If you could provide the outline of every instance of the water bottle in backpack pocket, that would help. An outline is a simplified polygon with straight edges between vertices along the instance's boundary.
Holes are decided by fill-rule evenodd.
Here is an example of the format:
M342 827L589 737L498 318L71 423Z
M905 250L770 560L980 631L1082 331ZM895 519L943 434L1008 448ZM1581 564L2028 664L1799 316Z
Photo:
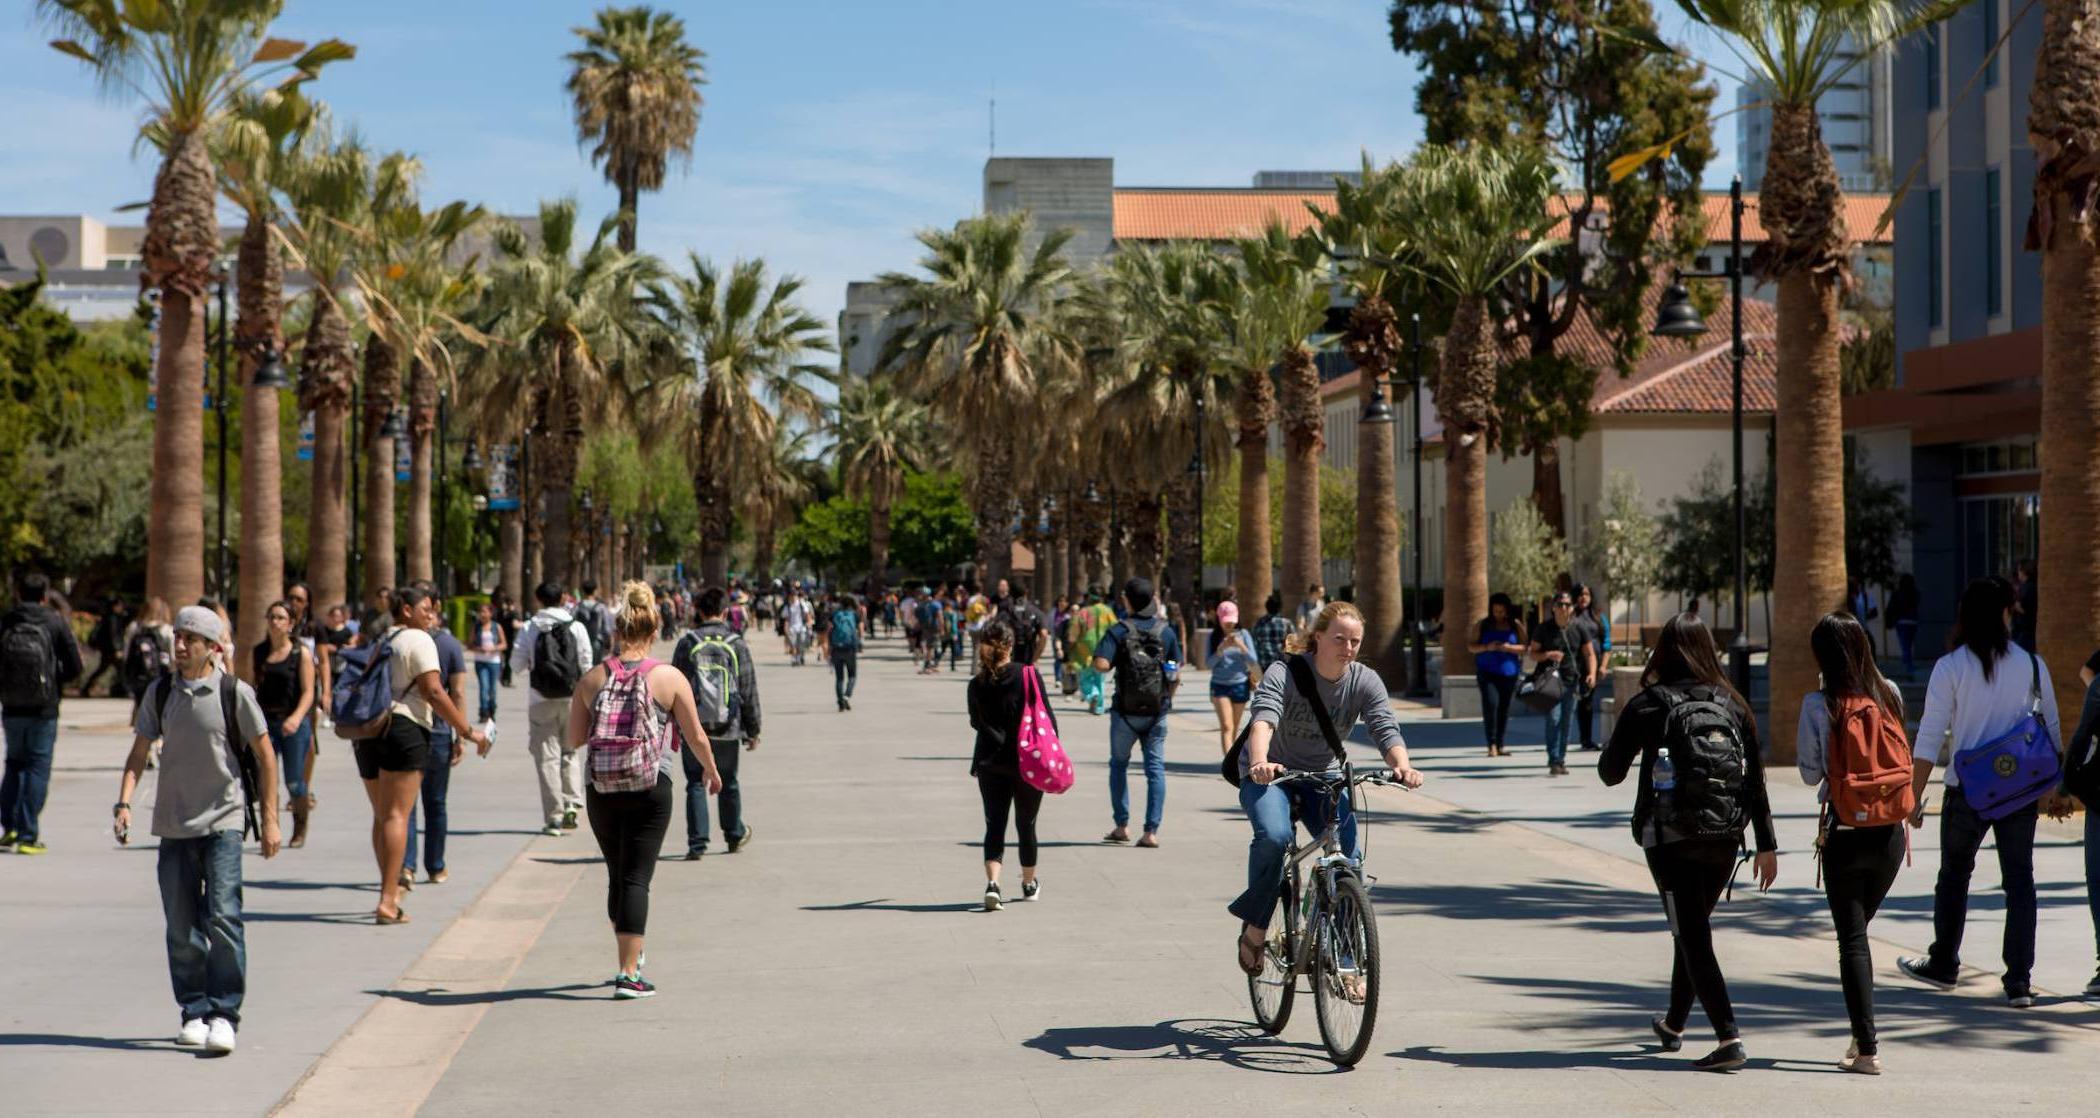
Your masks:
M1744 797L1749 762L1736 712L1730 700L1716 689L1704 686L1681 692L1660 687L1649 688L1664 702L1667 712L1663 741L1650 776L1656 786L1655 819L1661 830L1677 838L1739 838L1748 817ZM1667 791L1660 784L1667 779Z

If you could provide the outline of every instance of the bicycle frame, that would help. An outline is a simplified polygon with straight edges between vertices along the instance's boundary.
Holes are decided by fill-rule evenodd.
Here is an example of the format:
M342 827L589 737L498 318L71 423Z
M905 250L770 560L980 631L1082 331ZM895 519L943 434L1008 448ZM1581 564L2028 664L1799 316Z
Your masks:
M1287 848L1284 875L1305 885L1299 892L1300 912L1286 914L1287 927L1297 934L1291 935L1289 979L1309 972L1311 936L1304 934L1314 926L1314 921L1334 904L1332 880L1337 872L1362 873L1361 863L1344 853L1339 844L1341 798L1352 795L1356 784L1367 782L1387 783L1375 777L1358 778L1345 763L1340 779L1325 778L1325 774L1290 774L1275 783L1317 781L1329 784L1327 825L1315 839L1301 846L1298 841L1297 820L1293 822L1291 845ZM1301 877L1302 867L1310 860L1313 870Z

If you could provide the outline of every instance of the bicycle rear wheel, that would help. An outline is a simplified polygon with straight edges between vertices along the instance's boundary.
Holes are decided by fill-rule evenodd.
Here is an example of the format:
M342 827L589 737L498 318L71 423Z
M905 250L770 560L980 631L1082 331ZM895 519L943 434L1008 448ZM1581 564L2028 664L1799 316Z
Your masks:
M1314 933L1315 956L1313 986L1316 1014L1323 1043L1337 1065L1352 1066L1359 1062L1369 1046L1378 1006L1379 982L1379 956L1375 918L1359 875L1344 872L1333 879L1333 906L1316 918L1320 925Z
M1279 901L1279 910L1272 918L1263 955L1263 969L1259 974L1247 976L1250 1000L1258 1024L1270 1035L1281 1033L1291 1015L1296 991L1295 959L1299 936L1297 921L1299 888L1298 875L1287 871Z

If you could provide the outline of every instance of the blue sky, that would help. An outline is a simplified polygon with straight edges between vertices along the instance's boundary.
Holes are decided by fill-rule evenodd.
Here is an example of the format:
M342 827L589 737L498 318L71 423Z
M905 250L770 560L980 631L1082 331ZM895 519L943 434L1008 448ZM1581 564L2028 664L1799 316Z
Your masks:
M640 204L641 245L682 265L687 250L718 258L756 255L808 279L808 305L831 321L847 281L912 264L912 231L973 213L988 145L988 101L996 98L999 154L1114 156L1119 185L1246 185L1255 170L1353 168L1362 149L1381 159L1405 153L1418 139L1412 64L1388 47L1384 0L1054 0L1027 4L972 0L668 0L708 56L709 83L692 166ZM289 0L278 33L303 38L345 37L361 52L310 88L378 146L413 151L426 163L425 199L469 198L504 213L530 213L538 200L574 193L592 218L610 211L615 199L577 145L562 88L574 26L588 21L596 3L541 0ZM138 105L100 95L80 65L43 45L51 36L14 3L16 23L0 39L0 213L79 212L131 223L113 210L150 194L152 166L132 153ZM1724 183L1734 164L1732 119L1717 128L1722 150L1708 177Z

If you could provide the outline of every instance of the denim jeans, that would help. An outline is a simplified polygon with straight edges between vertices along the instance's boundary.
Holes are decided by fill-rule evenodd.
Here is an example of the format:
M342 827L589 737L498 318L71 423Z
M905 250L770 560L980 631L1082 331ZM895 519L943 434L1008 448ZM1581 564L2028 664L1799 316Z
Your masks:
M1109 789L1114 823L1117 828L1128 827L1130 810L1127 772L1132 752L1142 734L1142 760L1147 786L1144 831L1155 832L1161 825L1166 794L1165 747L1167 725L1164 715L1150 719L1111 712L1110 721L1110 744Z
M301 722L295 733L287 734L282 731L282 720L275 716L266 716L266 727L269 739L274 747L288 795L296 799L305 796L309 791L305 778L305 761L311 749L313 721L309 718Z
M496 715L501 664L496 662L477 662L474 666L478 687L478 721L487 721Z
M746 832L742 816L740 789L738 783L739 758L744 744L741 739L718 740L713 741L713 754L722 782L717 804L725 841L740 841ZM710 836L710 813L703 771L690 752L682 749L680 753L686 779L686 815L688 838L688 852L704 852L708 847Z
M1934 940L1929 953L1930 966L1941 973L1951 973L1958 967L1968 905L1970 880L1985 833L1994 834L2006 901L2006 920L2002 949L2005 968L2004 983L2008 989L2029 984L2036 951L2037 895L2033 864L2033 848L2039 809L2033 805L1991 822L1981 819L1958 788L1946 788L1941 818L1941 864L1934 891Z
M449 735L441 741L434 736L421 785L421 820L427 822L425 841L425 869L430 875L446 868L445 854L448 825L447 799L453 739ZM412 805L406 836L403 869L413 877L418 851L417 834L419 819L417 808Z
M1284 880L1284 860L1294 831L1293 806L1314 837L1323 832L1327 822L1328 790L1314 785L1261 785L1250 779L1243 781L1239 791L1240 803L1253 829L1249 850L1247 889L1227 907L1232 914L1255 928L1266 929L1271 921ZM1348 796L1341 797L1338 807L1338 841L1348 858L1361 860L1356 820Z
M57 715L47 716L6 716L0 729L5 739L4 777L0 777L0 831L14 831L22 843L34 843L40 839L39 818L47 798L58 729Z
M1485 744L1492 746L1505 744L1509 711L1517 680L1516 676L1476 672L1476 682L1481 695Z
M158 877L166 925L166 947L172 988L184 1021L221 1016L238 1025L245 988L245 949L242 910L241 831L224 829L200 838L159 839Z
M831 662L834 670L836 699L842 703L851 698L857 681L857 649L833 647L831 654Z
M1578 700L1578 687L1571 683L1565 689L1560 702L1545 712L1546 748L1549 765L1565 765L1568 739Z

